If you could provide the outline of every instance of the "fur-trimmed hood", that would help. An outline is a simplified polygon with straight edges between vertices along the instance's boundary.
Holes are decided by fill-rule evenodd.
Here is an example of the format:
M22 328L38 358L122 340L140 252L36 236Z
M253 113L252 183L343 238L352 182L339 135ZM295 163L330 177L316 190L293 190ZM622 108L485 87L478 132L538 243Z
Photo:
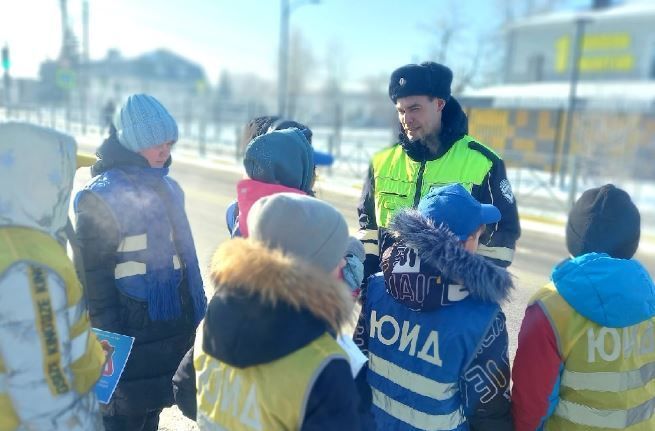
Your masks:
M385 253L382 264L385 278L389 293L401 302L413 309L433 309L468 296L476 300L499 303L508 299L513 284L511 276L506 270L495 265L479 255L466 251L453 233L443 226L437 226L414 209L407 209L399 212L390 224L390 231L400 241ZM460 285L464 288L453 289L451 285Z
M439 138L441 145L437 154L433 156L430 155L427 147L419 141L412 142L407 137L400 122L399 141L410 158L416 161L431 160L439 158L449 150L455 142L468 133L468 119L460 104L452 95L447 102L442 112L441 129L439 134Z
M304 346L327 331L335 334L350 317L354 305L348 289L344 284L308 264L286 255L278 250L269 250L263 245L248 239L236 238L221 245L212 258L210 277L216 293L210 302L205 320L203 347L207 353L232 366L243 367L270 362L286 355Z

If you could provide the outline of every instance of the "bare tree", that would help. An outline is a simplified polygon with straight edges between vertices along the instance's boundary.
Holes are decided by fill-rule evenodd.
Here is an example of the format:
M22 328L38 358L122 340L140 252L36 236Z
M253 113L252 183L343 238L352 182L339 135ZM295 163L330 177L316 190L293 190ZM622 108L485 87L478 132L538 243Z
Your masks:
M454 71L454 80L453 93L459 93L469 86L479 75L481 70L484 66L485 53L488 49L488 35L478 34L469 26L464 26L464 21L462 17L461 6L454 0L450 0L448 7L444 8L446 12L442 14L434 21L428 24L423 24L419 27L431 35L435 41L430 57L440 63L447 64Z
M495 0L498 7L503 13L503 24L506 25L511 23L519 19L534 15L552 11L563 4L564 0Z
M327 74L325 84L323 91L323 103L324 107L322 115L324 121L331 125L332 130L331 137L329 141L330 152L339 156L340 153L343 118L344 91L343 84L346 74L346 57L344 48L339 40L331 40L327 46L326 65Z
M365 91L367 108L367 118L369 126L394 128L398 122L395 111L391 102L388 97L387 90L390 76L386 73L380 73L375 75L371 75L364 78Z
M316 64L315 57L309 44L298 29L294 29L291 35L290 42L289 69L287 110L289 117L293 118L296 112L299 96L304 92L308 75L312 71Z

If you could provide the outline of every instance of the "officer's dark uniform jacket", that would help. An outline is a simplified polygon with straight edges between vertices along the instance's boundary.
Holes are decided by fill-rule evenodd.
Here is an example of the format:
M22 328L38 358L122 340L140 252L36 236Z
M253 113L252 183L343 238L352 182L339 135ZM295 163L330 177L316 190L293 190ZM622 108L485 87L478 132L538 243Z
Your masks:
M493 204L500 210L502 217L498 223L488 226L480 241L478 253L492 259L496 264L506 267L512 262L516 242L520 235L520 228L516 204L502 159L493 151L466 134L469 128L466 115L455 98L451 97L442 111L442 126L439 138L442 144L437 154L432 157L425 146L419 142L410 142L401 129L399 143L374 155L369 170L358 209L361 239L365 246L367 255L365 276L379 271L379 256L394 242L385 232L390 219L397 210L403 207L416 207L421 197L426 195L432 187L461 183L481 203Z
M512 430L510 413L508 339L504 316L498 302L507 299L512 283L508 272L480 256L466 251L455 236L444 227L436 227L413 209L397 213L391 227L399 240L384 253L382 271L369 279L354 340L369 356L368 381L372 388L373 411L377 427L386 430Z
M299 430L349 430L370 429L370 391L367 386L369 404L358 395L346 355L331 335L351 317L352 301L349 291L342 283L313 267L250 240L235 238L219 247L212 261L211 278L216 290L208 308L207 315L198 332L194 348L182 361L174 379L176 402L186 416L197 420L201 429L216 430L290 429Z
M161 409L174 403L171 380L180 361L193 343L196 326L204 316L206 300L191 234L183 207L182 192L176 182L164 175L168 169L151 169L144 158L122 147L112 134L97 152L101 159L91 168L96 177L76 196L77 231L85 270L90 318L94 327L135 337L134 345L118 386L104 414L128 416Z

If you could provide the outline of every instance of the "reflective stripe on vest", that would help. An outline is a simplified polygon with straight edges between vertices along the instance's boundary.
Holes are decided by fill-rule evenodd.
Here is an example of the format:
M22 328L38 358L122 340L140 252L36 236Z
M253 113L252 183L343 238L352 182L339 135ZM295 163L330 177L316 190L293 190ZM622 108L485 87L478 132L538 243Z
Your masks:
M371 371L385 378L398 385L415 393L438 400L447 400L454 396L458 390L458 385L454 383L449 384L441 383L400 367L372 353L369 353L369 366Z
M373 405L417 429L429 431L450 430L454 429L465 422L465 417L460 408L449 414L437 415L439 414L428 414L414 409L385 395L385 394L373 388L372 391L372 397Z
M232 367L205 353L202 348L204 323L201 323L196 339L194 350L194 365L196 376L198 419L203 429L241 431L280 429L300 429L305 415L305 407L316 379L332 360L347 360L347 356L332 337L326 333L304 347L284 357L269 363L243 368Z
M469 363L476 353L485 334L498 313L498 305L460 298L458 303L432 311L414 312L388 294L383 276L379 274L369 280L366 301L361 312L367 317L369 364L367 379L373 391L373 414L379 429L403 429L408 424L419 430L462 430L469 429L463 411L463 395L459 389L462 373L461 365ZM461 322L454 327L451 322Z
M555 411L556 415L576 424L575 428L579 428L579 426L596 427L604 429L625 429L633 425L646 421L647 430L653 430L653 423L649 420L655 411L655 397L633 408L625 410L620 410L598 409L575 403L564 400L560 400ZM567 430L572 428L566 427Z
M400 144L375 154L372 161L374 184L376 219L378 227L386 227L397 209L414 206L414 198L421 168L421 163L411 159ZM492 166L492 162L481 153L468 147L469 143L475 139L466 135L453 144L451 148L441 157L435 160L426 161L422 176L420 196L425 196L432 187L456 183L461 183L470 193L474 185L480 185Z
M536 302L542 309L550 321L558 341L558 345L564 366L560 381L559 400L553 414L545 423L544 429L550 430L563 429L571 430L610 429L648 430L655 429L655 319L624 328L603 327L587 319L578 313L560 296L552 282L535 294L531 302Z

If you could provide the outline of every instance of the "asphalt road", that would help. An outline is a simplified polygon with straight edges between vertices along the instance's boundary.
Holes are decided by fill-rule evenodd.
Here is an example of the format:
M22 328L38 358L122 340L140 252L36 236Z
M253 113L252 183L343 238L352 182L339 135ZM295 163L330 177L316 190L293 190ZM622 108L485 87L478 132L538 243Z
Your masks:
M171 176L179 182L185 192L187 213L190 220L202 271L204 277L213 251L219 243L229 238L225 223L225 210L236 194L236 182L241 178L241 174L237 173L228 165L199 166L176 161L171 168ZM522 219L523 232L519 242L514 262L509 270L515 277L515 290L511 301L503 306L507 318L510 341L510 357L513 358L516 350L516 340L526 305L531 295L540 287L547 283L552 267L564 258L567 254L565 246L562 226ZM325 182L317 184L317 196L335 205L342 213L353 231L357 230L356 211L357 198L351 195L337 193L322 185L329 184L329 177L323 176ZM176 408L164 410L160 424L160 430L193 430L195 425L183 418ZM651 274L655 274L655 254L640 252L637 256L645 265ZM76 178L76 189L89 179L88 169L80 169Z

